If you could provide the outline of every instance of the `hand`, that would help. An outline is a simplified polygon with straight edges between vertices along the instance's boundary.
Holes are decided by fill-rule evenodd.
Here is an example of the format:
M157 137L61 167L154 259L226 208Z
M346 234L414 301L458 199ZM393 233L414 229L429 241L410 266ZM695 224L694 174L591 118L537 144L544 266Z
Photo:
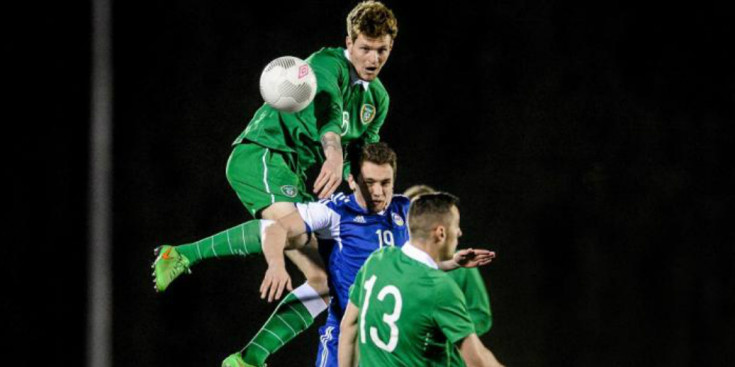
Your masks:
M342 179L342 167L343 163L342 159L327 159L322 166L321 172L315 181L313 192L318 195L318 199L324 199L330 197L341 183Z
M453 259L459 266L467 268L479 267L490 263L496 256L495 252L484 249L474 249L470 248L468 249L463 249L458 251L454 254Z
M290 277L284 265L276 265L274 266L270 266L266 272L264 279L260 287L261 299L265 299L267 294L269 304L274 300L279 300L285 287L289 291L293 290Z

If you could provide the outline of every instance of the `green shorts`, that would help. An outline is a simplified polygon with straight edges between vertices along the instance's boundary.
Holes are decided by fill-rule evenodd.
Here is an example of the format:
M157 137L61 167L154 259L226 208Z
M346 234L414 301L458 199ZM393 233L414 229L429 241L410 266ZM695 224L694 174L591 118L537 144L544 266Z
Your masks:
M299 172L296 155L268 148L248 141L235 146L229 158L226 169L226 174L228 181L242 203L254 218L259 218L260 211L277 202L302 202L314 200L305 187L305 177L303 173Z

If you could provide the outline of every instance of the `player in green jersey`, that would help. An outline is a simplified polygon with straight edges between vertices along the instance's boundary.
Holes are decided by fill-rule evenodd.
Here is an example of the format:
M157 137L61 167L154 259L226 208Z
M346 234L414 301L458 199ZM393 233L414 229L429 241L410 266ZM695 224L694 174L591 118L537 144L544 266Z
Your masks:
M385 120L389 103L388 94L377 76L389 57L398 30L396 19L390 9L378 1L364 1L355 6L347 17L346 48L325 48L311 55L307 60L316 75L318 87L314 102L298 113L283 113L265 104L257 111L248 126L235 141L227 167L228 180L247 210L256 218L275 220L296 212L293 202L302 202L313 199L312 193L323 199L329 197L339 185L348 168L343 167L343 147L356 140L366 143L378 141L380 129ZM286 254L304 274L307 280L305 287L325 297L325 308L328 294L326 274L313 246L308 246L299 251L290 251ZM312 192L306 190L306 172L318 163L322 169L316 178ZM308 236L304 235L293 241L308 242Z
M448 365L449 352L445 348L436 348L448 342L458 346L462 357L468 366L501 366L494 355L479 340L467 310L464 297L459 288L444 272L438 270L437 263L452 257L456 249L458 237L462 234L459 224L459 214L456 197L445 193L420 195L412 204L409 213L410 242L401 248L385 247L371 255L359 272L350 292L350 301L342 321L339 345L339 366L350 367L356 363L355 346L359 349L360 364L367 366L433 366Z
M490 301L486 286L478 268L473 268L461 267L447 273L458 285L465 297L469 313L475 327L475 330L478 335L482 335L486 333L491 329L493 320ZM415 185L404 190L404 195L412 200L420 195L432 193L437 191L431 187L426 185Z
M347 16L346 48L324 48L306 58L317 78L317 91L314 101L299 113L283 113L265 104L255 113L248 126L235 141L226 168L227 179L248 212L257 219L276 220L297 212L293 203L308 201L315 195L320 199L329 197L338 187L349 168L344 166L343 147L354 141L366 143L379 141L379 129L385 121L390 99L378 76L390 54L398 31L396 19L391 10L378 1L364 1L357 4ZM198 246L202 241L193 242L188 254L179 252L180 247L163 246L157 249L154 270L156 290L163 291L175 279L197 261L209 257L217 257L216 247L227 243L227 251L248 255L252 250L259 251L259 246L247 247L261 230L256 222L248 222L206 238L210 246ZM298 310L310 310L305 323L307 328L313 321L313 317L326 310L328 303L328 286L326 273L313 242L306 246L300 246L309 241L309 236L305 234L289 240L300 250L287 250L286 255L305 276L307 282L288 294L277 308L272 317L288 318L299 316ZM322 166L311 190L306 188L307 170ZM242 247L230 246L232 241L242 242ZM318 308L314 304L314 297L321 298ZM297 306L283 302L297 299Z
M472 268L462 267L447 273L459 287L465 297L469 315L474 325L476 334L481 337L491 329L493 319L490 301L486 286L478 268ZM420 195L434 193L437 191L428 185L415 185L404 190L404 195L412 200ZM456 347L450 344L450 366L463 366L464 364L461 355Z

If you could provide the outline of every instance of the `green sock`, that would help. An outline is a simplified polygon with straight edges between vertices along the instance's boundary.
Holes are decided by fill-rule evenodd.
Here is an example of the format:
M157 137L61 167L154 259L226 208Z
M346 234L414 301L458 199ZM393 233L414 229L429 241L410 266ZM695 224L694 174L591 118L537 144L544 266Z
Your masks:
M192 243L176 246L176 251L185 256L190 262L190 266L195 264L204 259L228 256L245 256L262 253L260 230L261 220L252 220Z
M245 348L241 352L244 361L255 366L263 366L268 356L274 353L284 345L313 324L315 317L327 308L326 304L314 289L307 284L304 284L285 296L266 323Z

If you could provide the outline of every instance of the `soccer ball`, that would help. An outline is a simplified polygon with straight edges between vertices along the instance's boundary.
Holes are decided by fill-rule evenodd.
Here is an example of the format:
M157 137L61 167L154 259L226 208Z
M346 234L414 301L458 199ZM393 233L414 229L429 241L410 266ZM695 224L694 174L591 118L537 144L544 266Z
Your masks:
M317 81L312 69L306 62L298 58L290 56L284 56L271 61L264 69L260 78L260 90L262 97L267 104L278 110L291 113L301 111L313 101L317 87Z

